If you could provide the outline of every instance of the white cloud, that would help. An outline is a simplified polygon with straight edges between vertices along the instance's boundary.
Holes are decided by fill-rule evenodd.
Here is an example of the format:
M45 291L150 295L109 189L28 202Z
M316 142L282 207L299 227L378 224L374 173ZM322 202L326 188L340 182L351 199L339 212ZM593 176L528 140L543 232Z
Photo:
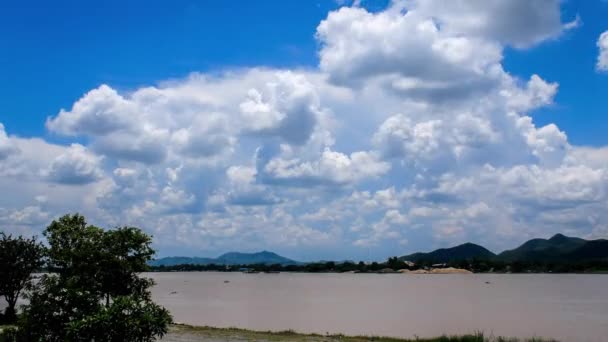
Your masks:
M280 200L268 189L264 186L256 183L257 171L255 167L241 166L231 166L226 170L226 174L228 185L226 191L227 196L226 203L233 205L251 206L256 205L269 205L278 203Z
M227 134L226 135L228 123L221 115L211 113L210 115L200 116L194 119L194 122L187 128L176 130L172 135L171 141L177 152L183 155L194 158L200 158L211 157L217 154L224 153L230 153L233 149L236 142L236 138Z
M240 104L241 113L249 131L269 135L276 135L291 144L300 145L306 143L311 136L319 121L324 114L319 102L315 87L302 75L289 72L277 73L276 80L266 83L263 89L259 90L255 88L249 90L245 101Z
M500 64L502 57L502 50L499 44L482 38L455 35L440 28L431 16L420 15L413 9L404 14L400 3L394 3L388 10L377 13L371 13L362 8L352 8L344 7L330 14L317 28L317 36L322 46L320 53L320 69L329 74L331 80L339 84L356 85L361 86L371 80L378 80L397 93L414 98L428 99L432 97L435 101L471 95L498 82L502 76Z
M530 80L526 84L525 88L520 88L513 84L500 90L501 95L507 99L508 105L509 108L520 112L525 112L544 106L549 105L553 103L553 99L557 92L558 88L558 83L548 83L536 74L531 76Z
M78 185L90 183L96 181L102 177L103 173L100 167L100 158L88 151L84 146L77 144L72 144L65 152L54 159L47 170L43 173L53 182L65 184Z
M349 156L339 152L326 148L323 152L318 160L310 161L302 161L298 159L289 159L275 158L270 160L265 166L263 171L265 175L267 182L274 182L283 183L287 182L301 186L343 184L343 185L354 183L366 178L381 176L389 170L390 166L387 162L380 160L376 154L369 152L354 152Z
M61 110L57 117L47 119L46 125L49 130L59 133L69 135L80 135L84 134L93 136L110 134L110 133L121 130L129 130L137 124L137 108L130 102L118 94L115 90L104 84L98 88L90 91L74 104L71 111Z
M15 153L18 151L17 149L13 144L7 135L3 125L4 124L0 123L0 160L6 159L10 155Z
M596 67L598 71L608 71L608 31L604 31L599 37L597 43L599 50Z
M579 20L578 17L568 23L561 23L560 0L545 0L539 1L517 0L506 1L498 0L458 0L452 1L430 0L413 0L406 6L421 15L432 16L446 29L456 34L461 34L469 37L476 36L521 48L530 46L550 38L556 37L565 29L570 29L576 27Z
M12 225L27 226L44 224L48 223L50 217L49 213L44 211L40 206L29 206L24 208L16 210L8 210L0 208L0 220L3 224Z

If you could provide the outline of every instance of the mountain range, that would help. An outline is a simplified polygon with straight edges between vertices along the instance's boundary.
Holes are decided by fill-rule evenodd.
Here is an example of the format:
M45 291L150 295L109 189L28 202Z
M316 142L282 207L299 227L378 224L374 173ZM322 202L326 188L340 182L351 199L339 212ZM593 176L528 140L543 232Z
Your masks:
M428 253L416 253L400 257L400 259L415 262L420 262L445 263L475 259L484 260L491 260L509 262L519 261L530 262L576 262L597 260L608 261L608 240L601 239L595 240L586 240L581 238L569 237L561 234L557 234L549 239L533 239L526 242L514 249L495 254L483 247L472 243L467 243L450 248L439 249Z
M187 264L194 265L205 265L209 264L224 265L266 264L278 264L285 265L298 264L298 262L269 251L261 251L263 252L251 253L247 253L231 252L223 254L217 258L191 257L168 257L154 260L150 262L150 266L171 266Z
M608 239L589 240L557 234L549 239L533 239L526 242L514 249L495 254L482 246L471 243L467 243L453 247L439 249L426 253L416 253L400 257L399 259L415 262L445 263L470 260L474 259L510 262L518 261L529 262L559 262L608 261ZM151 261L149 266L173 266L185 264L194 265L206 265L210 264L223 265L279 264L284 265L296 265L301 263L268 251L253 253L242 253L234 252L226 253L216 258L194 257L167 257Z

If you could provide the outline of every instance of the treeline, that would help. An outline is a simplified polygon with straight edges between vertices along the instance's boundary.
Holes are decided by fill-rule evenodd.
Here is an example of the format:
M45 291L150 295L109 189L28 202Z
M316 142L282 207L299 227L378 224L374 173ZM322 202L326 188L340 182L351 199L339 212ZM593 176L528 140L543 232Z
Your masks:
M233 265L211 264L186 264L170 266L155 266L150 269L155 272L176 272L207 271L230 272L246 271L255 272L296 272L319 273L333 272L342 273L347 272L372 273L396 271L406 269L411 271L421 269L429 269L435 267L451 267L469 270L475 273L577 273L608 272L608 261L565 262L561 263L549 262L531 262L523 261L507 262L485 259L460 260L439 264L429 261L422 260L413 265L395 257L391 257L387 261L367 263L363 262L317 262L293 265L271 264L251 264Z
M473 259L471 260L465 260L455 261L447 263L448 266L459 268L465 268L478 273L488 273L492 272L501 273L591 273L608 272L608 261L604 260L559 261L561 262L550 261L530 260L503 261L488 259ZM429 265L431 262L422 262L423 265Z
M0 295L7 301L7 308L0 316L0 324L11 324L14 328L6 328L0 332L0 342L53 341L89 341L102 342L125 341L150 342L165 334L173 318L166 309L153 303L149 289L154 284L152 280L139 276L148 269L147 264L155 253L151 246L151 237L136 227L122 227L106 230L88 224L83 216L76 214L64 216L50 224L44 232L48 246L42 245L33 238L14 237L0 232ZM17 310L16 305L18 297L25 297L28 303ZM52 271L39 275L34 281L32 273L41 269Z
M395 270L404 269L416 269L408 266L406 262L400 260L395 257L389 259L385 262L377 263L379 262L368 263L360 262L356 263L352 262L343 262L337 263L332 261L282 265L284 264L248 264L232 265L210 264L187 264L167 266L152 266L150 271L159 272L182 271L186 272L191 271L213 271L226 272L245 271L268 272L307 272L311 273L332 272L377 272L386 269L391 269Z

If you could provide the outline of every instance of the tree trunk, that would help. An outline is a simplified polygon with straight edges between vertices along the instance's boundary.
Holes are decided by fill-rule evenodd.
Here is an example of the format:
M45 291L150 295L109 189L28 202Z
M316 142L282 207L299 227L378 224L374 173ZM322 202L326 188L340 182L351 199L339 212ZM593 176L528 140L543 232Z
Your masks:
M17 299L17 297L12 297L7 296L5 298L8 304L7 308L5 310L4 317L5 323L12 323L17 320L16 319L16 312L15 308Z

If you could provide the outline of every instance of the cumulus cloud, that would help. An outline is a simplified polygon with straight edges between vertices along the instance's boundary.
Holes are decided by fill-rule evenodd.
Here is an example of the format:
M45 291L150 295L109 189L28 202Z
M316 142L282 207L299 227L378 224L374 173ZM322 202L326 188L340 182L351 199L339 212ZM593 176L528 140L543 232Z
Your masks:
M9 155L13 154L18 151L16 147L13 144L7 135L3 125L4 124L0 123L0 160L6 159Z
M29 226L43 224L47 223L50 217L49 213L45 211L38 204L33 206L29 206L19 209L7 210L9 209L0 208L0 222L7 225Z
M597 45L599 49L599 55L598 55L596 67L598 71L608 71L608 31L604 31L600 36L597 41Z
M194 158L207 158L218 154L231 152L236 142L236 138L227 134L229 122L219 114L212 114L195 118L191 125L187 128L178 129L172 135L171 141L177 152L183 155Z
M241 205L245 206L258 205L269 205L278 203L279 199L264 186L256 183L257 171L255 167L241 166L231 166L226 170L226 174L228 183L227 202L232 205Z
M354 152L350 156L327 148L323 152L318 160L310 161L302 161L298 159L289 159L275 158L270 160L264 167L265 181L271 183L275 182L292 184L300 186L309 186L329 184L348 184L356 182L366 178L379 176L385 174L390 168L390 164L381 160L376 154L364 151Z
M446 2L439 0L417 0L410 3L408 8L425 15L434 17L447 30L467 36L478 36L519 48L524 48L557 36L565 29L576 28L579 18L567 23L561 23L560 0L529 1L523 0L504 1L498 0L459 0Z
M577 25L561 22L560 1L411 1L395 1L384 10L369 11L359 5L331 11L315 30L319 44L319 68L294 70L266 68L229 69L222 73L199 74L121 93L105 84L84 94L70 107L47 119L46 129L75 143L66 146L8 135L0 124L0 189L19 194L13 199L0 198L0 216L21 222L25 228L66 211L82 210L104 225L124 224L141 225L153 234L159 247L182 251L183 246L208 254L232 249L288 248L301 252L309 248L320 254L370 258L401 254L417 246L438 247L471 240L499 249L528 238L568 231L581 236L596 236L606 231L608 196L608 155L605 148L572 146L566 132L554 124L536 125L533 111L552 106L560 84L534 74L528 79L517 78L502 66L504 48L531 48Z
M289 72L282 72L277 74L277 80L265 84L263 91L253 88L248 91L247 99L239 105L243 119L248 123L246 129L254 132L279 136L285 141L292 144L299 145L306 143L311 136L320 118L323 114L315 87L302 75Z
M46 124L48 129L55 132L70 135L79 135L84 134L93 136L100 135L104 135L121 130L128 130L137 124L136 117L137 114L136 109L131 103L118 94L115 90L104 84L98 88L90 91L74 104L71 111L61 110L56 118L48 118Z
M320 69L327 73L332 81L340 85L361 86L368 85L372 82L379 82L392 91L412 100L454 101L484 94L486 90L510 81L511 77L503 70L501 63L504 46L527 47L557 36L565 29L575 27L574 22L563 24L560 18L560 2L556 0L531 2L523 0L511 1L452 1L448 3L433 1L395 1L384 11L373 13L359 7L344 7L331 13L317 28L317 38L321 44L320 57ZM550 94L551 89L538 89L538 79L533 77L531 85L543 101L541 91Z
M524 87L520 88L512 84L500 90L502 96L507 99L508 108L521 112L526 112L544 106L552 104L558 89L558 84L554 82L548 82L544 80L539 76L534 73ZM512 79L508 82L515 82L517 81Z
M389 88L406 96L427 99L432 97L436 100L470 95L497 82L501 75L500 61L502 57L500 45L494 42L475 37L458 36L441 29L431 16L419 16L415 9L404 13L402 6L396 3L384 12L371 13L362 8L344 7L330 14L317 28L317 37L322 46L320 53L320 69L329 74L331 80L339 84L352 85L362 85L369 80L381 80Z
M102 178L103 173L100 167L100 158L89 151L84 146L77 144L72 144L65 152L54 159L49 168L45 173L50 181L64 184L79 185L90 183Z

